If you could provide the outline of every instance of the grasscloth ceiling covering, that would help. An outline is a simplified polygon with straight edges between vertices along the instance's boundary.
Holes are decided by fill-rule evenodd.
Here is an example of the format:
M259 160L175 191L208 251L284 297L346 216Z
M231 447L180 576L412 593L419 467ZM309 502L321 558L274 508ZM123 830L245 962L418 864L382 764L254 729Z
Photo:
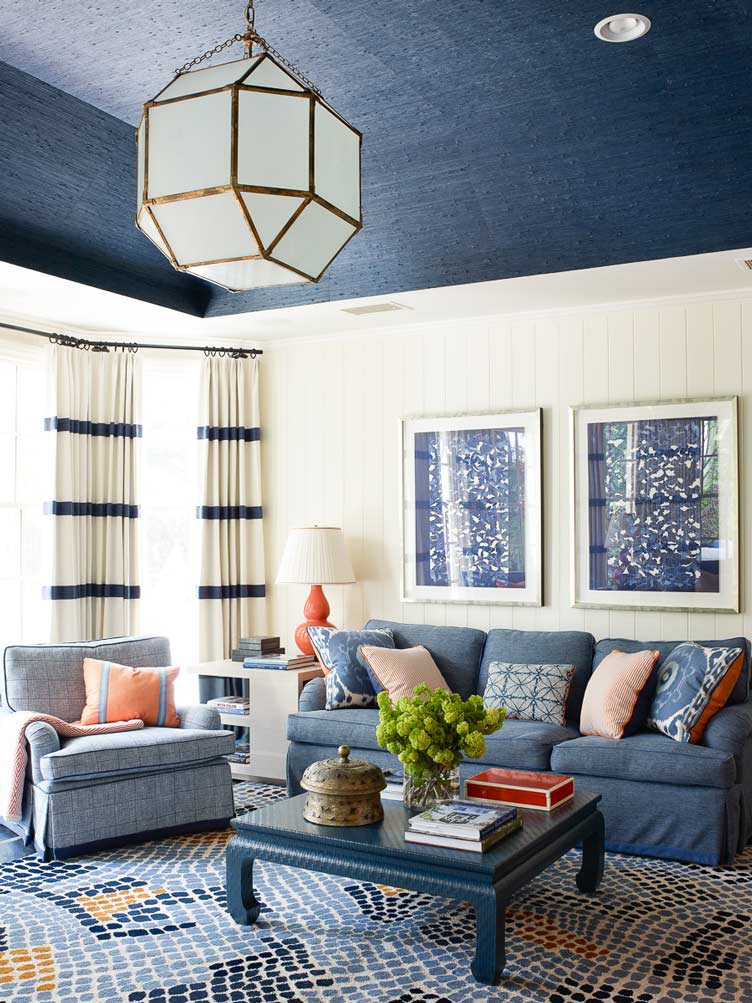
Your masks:
M242 3L216 0L91 5L80 0L26 0L0 9L0 92L7 124L0 134L3 174L0 179L0 258L196 313L221 314L728 249L752 244L752 90L749 86L752 40L749 0L668 0L636 3L653 21L653 31L635 44L608 45L594 39L593 24L619 7L607 2L560 3L525 0L257 0L257 27L267 39L306 71L341 112L363 131L363 232L351 242L319 284L229 295L174 272L133 228L135 146L132 133L142 103L169 79L174 67L242 28Z

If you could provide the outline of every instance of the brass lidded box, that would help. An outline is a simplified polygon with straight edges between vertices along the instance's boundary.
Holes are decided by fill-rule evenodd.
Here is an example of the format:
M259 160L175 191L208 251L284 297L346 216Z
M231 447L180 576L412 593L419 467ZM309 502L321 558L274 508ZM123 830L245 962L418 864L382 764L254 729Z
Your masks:
M307 766L300 784L308 792L304 809L304 819L317 824L332 826L360 826L382 821L384 816L380 795L386 784L382 771L373 763L361 759L349 760L350 748L343 745L338 748L339 758L319 761Z

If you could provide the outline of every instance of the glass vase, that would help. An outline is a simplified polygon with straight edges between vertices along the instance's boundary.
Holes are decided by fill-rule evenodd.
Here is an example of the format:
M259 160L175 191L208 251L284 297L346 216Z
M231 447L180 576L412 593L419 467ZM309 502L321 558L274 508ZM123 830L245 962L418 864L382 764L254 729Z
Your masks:
M406 771L403 792L403 803L408 809L421 811L438 804L457 799L460 793L460 777L459 766L416 779Z

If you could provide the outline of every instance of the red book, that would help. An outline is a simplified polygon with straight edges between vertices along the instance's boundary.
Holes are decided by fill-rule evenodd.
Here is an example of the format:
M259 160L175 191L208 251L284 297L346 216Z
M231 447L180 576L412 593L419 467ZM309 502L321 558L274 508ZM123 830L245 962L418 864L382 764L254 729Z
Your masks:
M467 799L485 802L490 802L548 811L571 799L574 794L574 778L561 775L497 768L491 768L465 781L465 795Z

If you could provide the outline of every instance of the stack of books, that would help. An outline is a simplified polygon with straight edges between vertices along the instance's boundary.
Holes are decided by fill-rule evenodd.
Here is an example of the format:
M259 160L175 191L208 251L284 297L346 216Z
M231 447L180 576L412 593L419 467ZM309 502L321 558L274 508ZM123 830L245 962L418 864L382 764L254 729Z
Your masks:
M573 798L575 789L574 780L571 776L498 768L491 768L465 781L465 798L472 803L488 805L497 804L515 806L546 811L550 811Z
M313 655L295 654L288 655L282 654L271 654L246 657L243 662L243 667L250 669L264 669L289 670L316 664L316 659Z
M224 757L231 763L246 764L246 765L250 763L250 743L246 740L236 740L234 753Z
M241 637L238 642L238 647L233 650L231 656L233 661L243 662L246 658L277 654L284 654L285 649L280 646L280 636L257 635L259 636Z
M405 833L405 841L478 853L484 853L522 828L522 820L518 815L516 808L501 809L484 807L464 801L452 801L429 809L409 819L409 827Z
M249 701L247 697L230 695L218 698L214 698L207 701L207 705L225 714L247 715L249 712Z
M381 798L385 800L403 801L404 775L402 772L390 769L383 769L383 773L387 786L381 793Z

